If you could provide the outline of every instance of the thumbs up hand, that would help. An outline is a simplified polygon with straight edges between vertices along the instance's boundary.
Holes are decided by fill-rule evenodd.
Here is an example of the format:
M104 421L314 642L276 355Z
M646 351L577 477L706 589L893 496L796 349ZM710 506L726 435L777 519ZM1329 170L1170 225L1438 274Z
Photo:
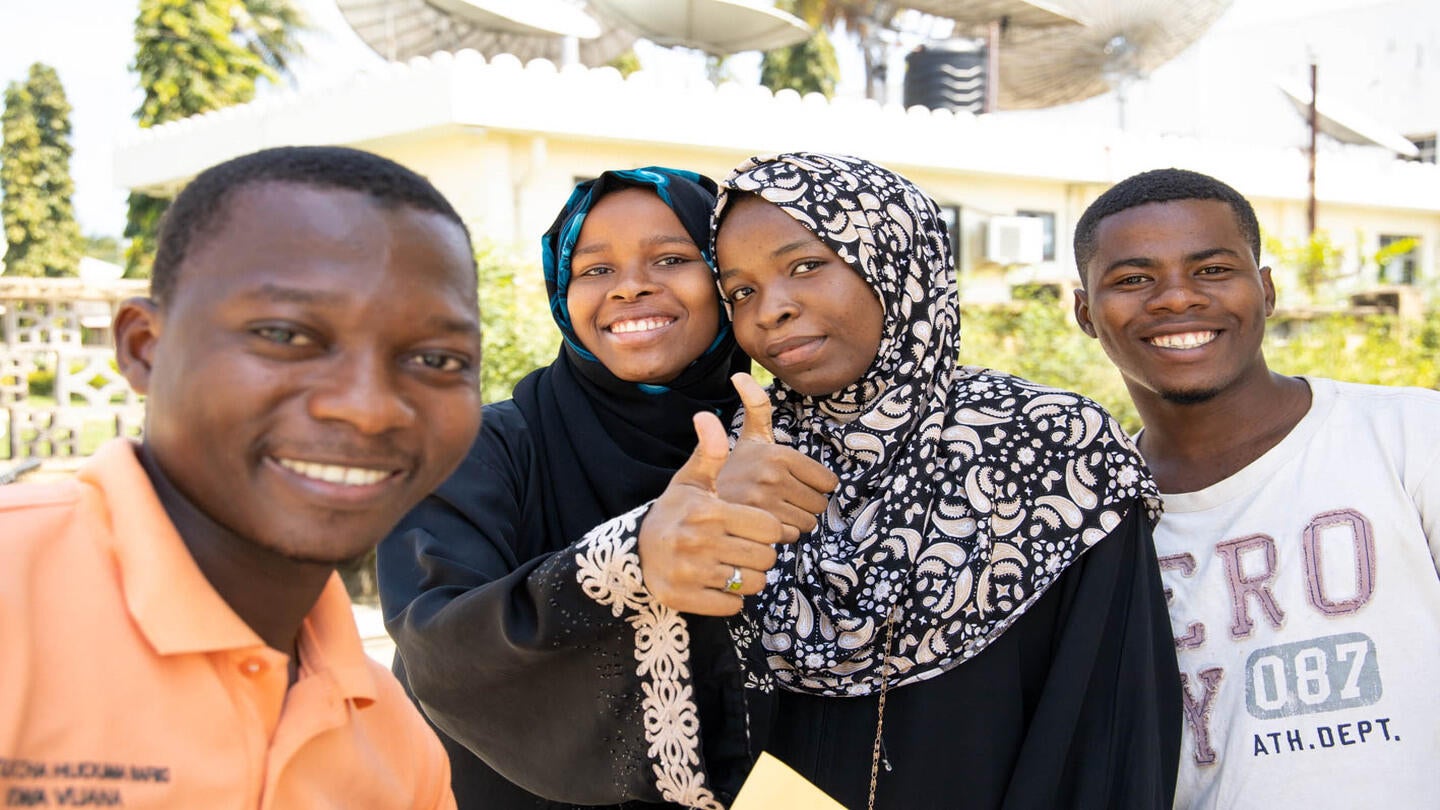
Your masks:
M773 445L772 405L768 394L749 373L739 372L731 376L732 383L741 399L745 417L738 440L743 441L750 441Z
M736 446L717 477L716 490L725 501L760 508L776 516L783 524L783 542L793 542L817 526L816 515L826 509L829 495L839 483L838 478L825 466L792 448L774 443L771 415L771 403L767 393L749 374L738 373L731 377L744 405L745 418Z
M716 482L730 454L725 430L714 413L696 413L694 423L699 441L690 459L676 472L667 488L653 504L640 526L638 544L643 579L650 593L663 604L684 612L722 616L740 612L743 595L759 593L765 583L765 573L777 560L773 544L781 540L782 526L778 519L761 508L727 502L717 495Z

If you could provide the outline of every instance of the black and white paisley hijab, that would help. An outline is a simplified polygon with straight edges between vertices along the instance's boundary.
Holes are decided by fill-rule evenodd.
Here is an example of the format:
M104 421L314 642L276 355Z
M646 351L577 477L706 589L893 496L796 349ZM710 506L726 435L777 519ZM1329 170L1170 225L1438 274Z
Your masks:
M861 695L934 677L975 655L1009 627L1081 554L1112 531L1132 508L1144 508L1152 524L1159 516L1159 494L1130 439L1104 409L1086 398L992 371L958 366L958 297L948 233L934 202L903 177L860 159L807 152L750 158L723 181L714 220L722 223L726 204L736 191L753 193L778 206L825 242L872 286L885 308L885 330L875 360L860 380L829 396L806 397L777 380L772 389L776 437L830 467L842 480L816 530L794 545L782 546L767 589L750 605L773 676L787 689L826 695Z

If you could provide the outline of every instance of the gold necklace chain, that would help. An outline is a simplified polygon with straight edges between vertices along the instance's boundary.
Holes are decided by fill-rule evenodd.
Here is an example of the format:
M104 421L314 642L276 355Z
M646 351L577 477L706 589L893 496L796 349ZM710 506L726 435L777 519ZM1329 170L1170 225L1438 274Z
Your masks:
M884 653L879 670L882 680L878 704L876 731L872 748L872 757L867 810L874 810L878 778L879 765L881 761L883 744L882 738L884 714L888 690L889 676L884 670L889 662L893 642L894 620L893 615L887 620ZM891 769L887 760L886 765L887 771Z

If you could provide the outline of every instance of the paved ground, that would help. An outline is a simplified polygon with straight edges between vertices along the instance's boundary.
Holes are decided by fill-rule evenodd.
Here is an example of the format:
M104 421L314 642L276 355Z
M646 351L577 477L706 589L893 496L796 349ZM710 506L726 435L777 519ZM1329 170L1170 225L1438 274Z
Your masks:
M384 629L381 611L378 607L357 604L352 606L357 625L367 653L375 660L387 667L391 665L394 652L394 644Z

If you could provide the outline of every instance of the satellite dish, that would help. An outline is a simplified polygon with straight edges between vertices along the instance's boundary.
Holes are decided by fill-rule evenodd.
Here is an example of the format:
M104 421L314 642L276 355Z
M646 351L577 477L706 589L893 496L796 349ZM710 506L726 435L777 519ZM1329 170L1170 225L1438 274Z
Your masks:
M1125 83L1142 77L1182 52L1208 29L1230 5L1232 0L1190 0L1181 4L1167 0L1066 0L1064 9L1081 22L1081 26L1025 28L1012 27L1006 31L999 66L999 105L1005 109L1035 109L1076 102L1114 90L1122 92Z
M434 0L425 1L459 19L467 20L494 31L540 36L555 35L592 39L600 34L600 26L596 21L578 8L549 0Z
M603 25L574 4L559 0L335 0L340 11L355 33L381 56L394 61L430 55L438 51L473 49L490 57L505 52L524 60L543 58L559 63L566 61L566 40L578 41L579 61L592 65L604 64L629 49L635 40L634 34Z
M1080 24L1072 13L1054 3L1037 0L902 0L896 5L938 17L953 20L958 26L969 28L1000 22L1007 28L1039 28Z
M743 51L764 51L796 44L809 38L813 33L803 21L760 0L590 0L590 6L628 30L659 45L694 48L717 56Z
M1343 143L1357 145L1380 146L1403 156L1415 158L1419 156L1419 148L1404 136L1361 112L1347 106L1322 92L1316 95L1316 117L1319 131ZM1277 80L1277 84L1298 112L1308 119L1312 93L1309 87L1296 85L1284 80Z

